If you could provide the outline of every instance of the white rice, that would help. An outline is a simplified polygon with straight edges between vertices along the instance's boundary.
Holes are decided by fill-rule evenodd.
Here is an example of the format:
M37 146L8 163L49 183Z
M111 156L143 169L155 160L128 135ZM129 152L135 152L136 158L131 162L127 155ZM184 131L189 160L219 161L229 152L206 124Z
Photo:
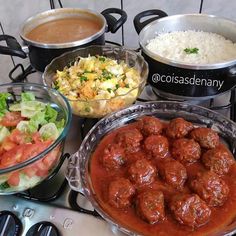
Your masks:
M218 34L200 31L187 30L189 31L178 31L167 33L159 34L156 38L152 39L147 43L146 48L152 52L161 56L177 62L191 64L207 64L218 63L231 60L236 59L236 44L231 41L226 39L222 36ZM186 53L185 49L190 50L194 49L198 49L196 53Z

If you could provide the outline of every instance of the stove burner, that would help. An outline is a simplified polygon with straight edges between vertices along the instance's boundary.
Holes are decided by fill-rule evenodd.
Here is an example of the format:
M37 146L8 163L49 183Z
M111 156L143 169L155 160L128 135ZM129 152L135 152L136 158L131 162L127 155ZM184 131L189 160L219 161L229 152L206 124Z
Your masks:
M44 221L36 224L31 227L26 234L26 236L60 236L60 234L58 230L55 225L49 222L45 221Z
M0 214L0 236L20 236L22 231L22 224L21 222L16 215L9 211L1 211Z

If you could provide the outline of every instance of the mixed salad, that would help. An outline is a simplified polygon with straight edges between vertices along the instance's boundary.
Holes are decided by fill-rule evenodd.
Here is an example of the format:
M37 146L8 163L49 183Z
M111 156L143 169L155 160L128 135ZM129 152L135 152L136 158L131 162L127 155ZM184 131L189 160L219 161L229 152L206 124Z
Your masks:
M3 169L14 166L31 158L39 154L47 148L58 138L64 127L64 119L59 119L57 110L50 104L36 100L34 94L30 92L25 92L21 94L21 100L14 102L7 102L12 100L12 95L8 93L0 93L0 170ZM60 155L60 146L57 146L45 156L39 160L19 170L0 175L0 191L10 191L14 190L19 191L32 187L46 177L57 161Z
M74 115L75 114L83 116L95 114L99 116L104 115L104 111L110 107L111 111L119 109L126 104L125 100L127 95L129 101L131 100L135 100L138 94L138 87L141 81L140 74L134 67L130 67L123 61L119 62L111 58L103 56L89 56L85 58L80 57L73 65L66 67L61 71L57 70L53 83L53 87L55 88L68 98L72 107ZM112 100L112 104L109 104L104 100ZM113 99L119 97L121 99ZM132 90L132 93L128 93Z

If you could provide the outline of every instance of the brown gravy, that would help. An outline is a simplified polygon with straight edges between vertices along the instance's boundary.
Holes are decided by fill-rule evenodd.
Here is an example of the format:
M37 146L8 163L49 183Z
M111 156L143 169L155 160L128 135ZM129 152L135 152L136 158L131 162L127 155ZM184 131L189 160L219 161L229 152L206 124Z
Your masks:
M101 25L100 23L95 21L95 20L79 18L74 17L74 18L59 19L47 22L38 26L25 35L30 40L36 41L40 43L64 43L76 41L86 38L94 34L100 30L101 29Z

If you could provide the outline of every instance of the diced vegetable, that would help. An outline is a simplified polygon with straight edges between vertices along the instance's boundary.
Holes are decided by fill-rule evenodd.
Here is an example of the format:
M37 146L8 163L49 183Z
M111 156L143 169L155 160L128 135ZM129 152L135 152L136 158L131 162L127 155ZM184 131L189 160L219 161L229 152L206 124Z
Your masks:
M51 104L44 103L36 100L34 94L30 92L21 93L21 100L8 105L7 102L7 98L11 103L13 98L9 99L10 94L0 94L0 169L11 167L34 157L41 153L51 145L59 136L64 127L65 123L64 119L59 119L58 112ZM5 174L0 176L0 191L21 191L34 185L46 177L53 167L58 159L60 152L59 146L55 148L43 158L19 170Z
M0 144L9 134L10 136L10 131L5 127L4 126L0 126Z
M138 87L141 82L141 77L139 72L135 67L130 67L123 61L119 62L111 58L103 56L89 56L85 58L80 57L73 65L64 68L63 71L57 71L54 82L53 83L60 92L68 98L73 109L74 114L89 116L94 113L94 117L100 117L102 113L105 115L109 111L111 112L121 108L119 103L113 102L112 107L106 107L98 105L95 102L99 100L111 100L124 93L119 93L119 88L126 89L127 93L131 90ZM127 99L127 105L135 101L136 97ZM85 107L84 102L92 103ZM120 99L126 99L125 95L124 97ZM126 105L126 102L122 103ZM109 106L109 103L105 104Z
M55 124L53 123L49 123L44 125L39 129L39 132L43 140L49 140L47 139L56 140L59 136L59 132Z

